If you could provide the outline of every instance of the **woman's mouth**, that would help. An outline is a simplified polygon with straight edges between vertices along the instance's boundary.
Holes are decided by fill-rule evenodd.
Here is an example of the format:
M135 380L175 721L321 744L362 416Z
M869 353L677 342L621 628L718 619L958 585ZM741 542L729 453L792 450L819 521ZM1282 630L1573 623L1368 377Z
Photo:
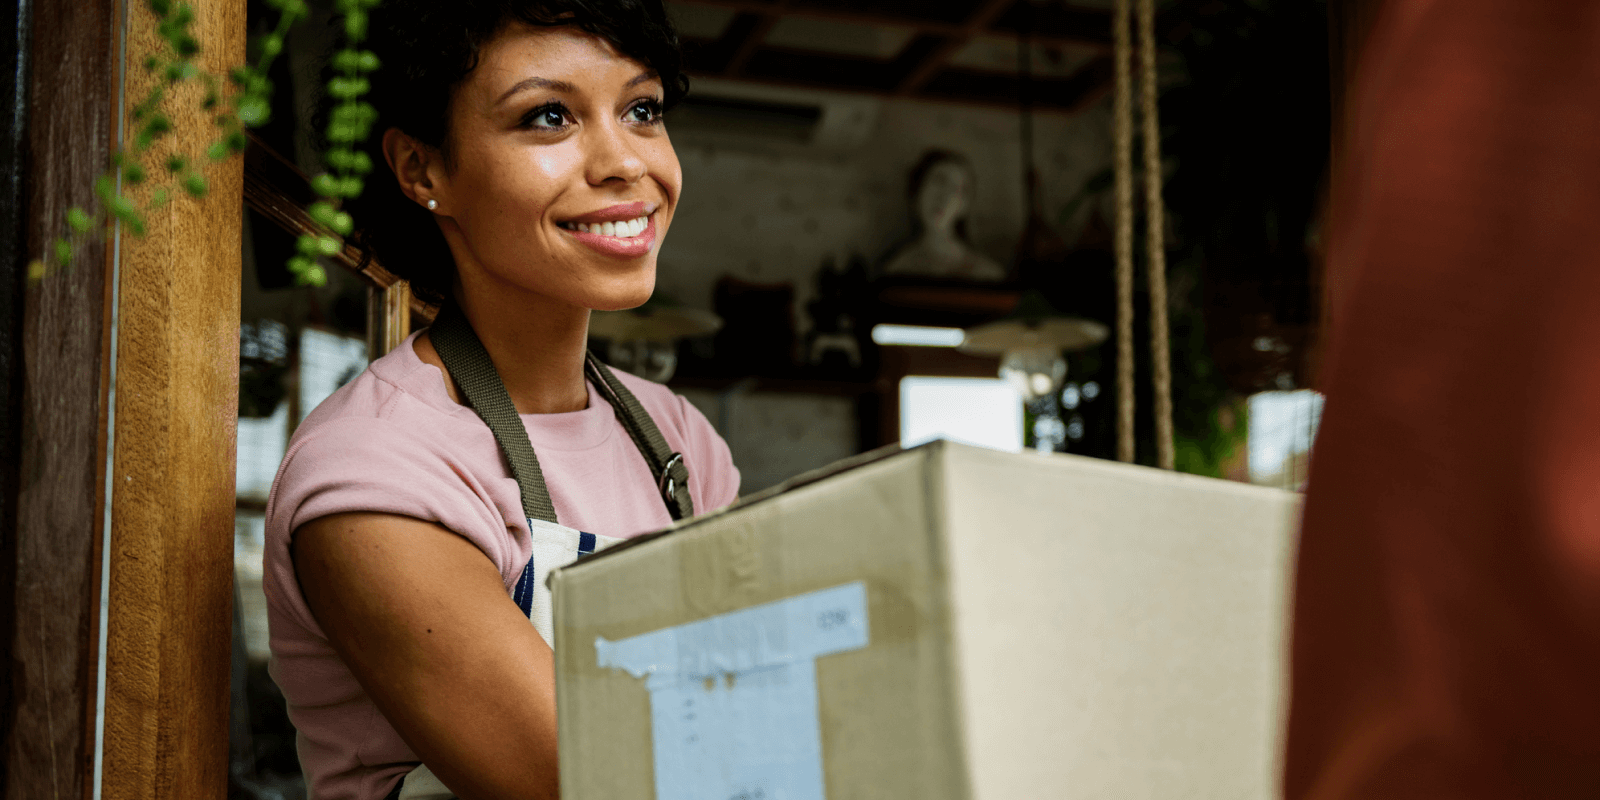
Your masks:
M635 208L617 207L590 216L591 221L569 221L557 223L559 227L580 242L605 255L622 258L634 258L650 253L656 238L655 207L642 208L643 204L636 204ZM601 216L613 211L619 211L630 215L622 219L593 220L593 216Z

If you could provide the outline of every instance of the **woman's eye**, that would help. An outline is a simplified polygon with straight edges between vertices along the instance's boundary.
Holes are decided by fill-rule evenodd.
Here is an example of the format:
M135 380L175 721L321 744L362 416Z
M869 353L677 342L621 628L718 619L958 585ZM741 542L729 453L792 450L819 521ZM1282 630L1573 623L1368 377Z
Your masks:
M660 121L662 114L661 103L652 100L641 102L631 107L626 114L630 122L644 124L650 124Z
M567 115L564 108L555 105L551 105L536 109L528 114L524 119L524 125L528 127L550 129L564 127L567 123Z

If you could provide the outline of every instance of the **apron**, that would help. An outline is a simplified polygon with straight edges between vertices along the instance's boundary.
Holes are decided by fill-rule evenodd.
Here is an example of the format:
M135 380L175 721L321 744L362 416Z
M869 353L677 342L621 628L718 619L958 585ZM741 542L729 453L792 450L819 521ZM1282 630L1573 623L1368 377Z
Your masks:
M553 570L623 540L579 531L559 524L528 434L489 356L460 310L452 304L443 307L430 330L430 340L469 404L489 426L518 483L532 543L532 554L511 595L545 641L554 649L552 598L545 578ZM694 515L688 484L688 471L682 455L672 450L651 418L628 389L591 353L585 355L585 376L613 408L620 423L634 441L656 479L659 492L674 521ZM434 776L426 765L420 764L397 784L387 800L450 800L455 796Z

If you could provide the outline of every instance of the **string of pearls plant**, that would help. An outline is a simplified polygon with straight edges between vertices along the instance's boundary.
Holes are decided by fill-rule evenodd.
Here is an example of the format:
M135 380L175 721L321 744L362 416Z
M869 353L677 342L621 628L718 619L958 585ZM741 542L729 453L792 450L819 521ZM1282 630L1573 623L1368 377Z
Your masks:
M147 57L142 68L161 77L146 97L131 110L136 129L130 141L112 155L109 169L95 181L96 205L70 208L65 214L66 232L54 240L47 257L30 263L29 280L42 280L52 268L68 267L79 245L92 237L103 236L113 220L138 237L147 233L146 213L164 206L171 198L170 183L151 189L142 204L124 191L143 184L157 171L190 195L201 198L209 190L204 168L242 154L247 145L246 129L263 126L270 120L273 85L266 75L275 58L283 52L286 33L310 11L305 0L265 0L280 15L273 30L253 42L257 60L231 69L226 82L194 62L202 46L189 29L196 15L190 3L167 0L147 0L163 44L160 52ZM322 155L327 171L310 182L319 199L306 210L322 231L301 236L287 266L300 286L323 286L328 278L318 259L337 254L353 228L352 217L339 206L363 192L363 178L374 166L359 146L369 137L377 110L361 99L370 90L368 75L381 66L375 54L360 47L367 37L369 14L381 0L334 0L344 38L332 61L334 73L325 90L335 101L325 134L330 148ZM201 156L170 153L156 170L147 165L154 145L173 132L173 118L166 112L176 88L192 80L202 85L201 104L217 128L216 137Z

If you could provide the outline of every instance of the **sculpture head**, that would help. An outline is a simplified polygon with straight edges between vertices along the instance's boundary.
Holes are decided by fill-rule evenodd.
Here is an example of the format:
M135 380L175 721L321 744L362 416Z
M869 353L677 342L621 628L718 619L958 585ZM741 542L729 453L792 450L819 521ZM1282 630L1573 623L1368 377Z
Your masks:
M960 238L966 239L966 217L971 205L975 180L971 166L965 157L951 151L931 150L924 155L910 173L909 192L913 213L920 231L951 231Z

